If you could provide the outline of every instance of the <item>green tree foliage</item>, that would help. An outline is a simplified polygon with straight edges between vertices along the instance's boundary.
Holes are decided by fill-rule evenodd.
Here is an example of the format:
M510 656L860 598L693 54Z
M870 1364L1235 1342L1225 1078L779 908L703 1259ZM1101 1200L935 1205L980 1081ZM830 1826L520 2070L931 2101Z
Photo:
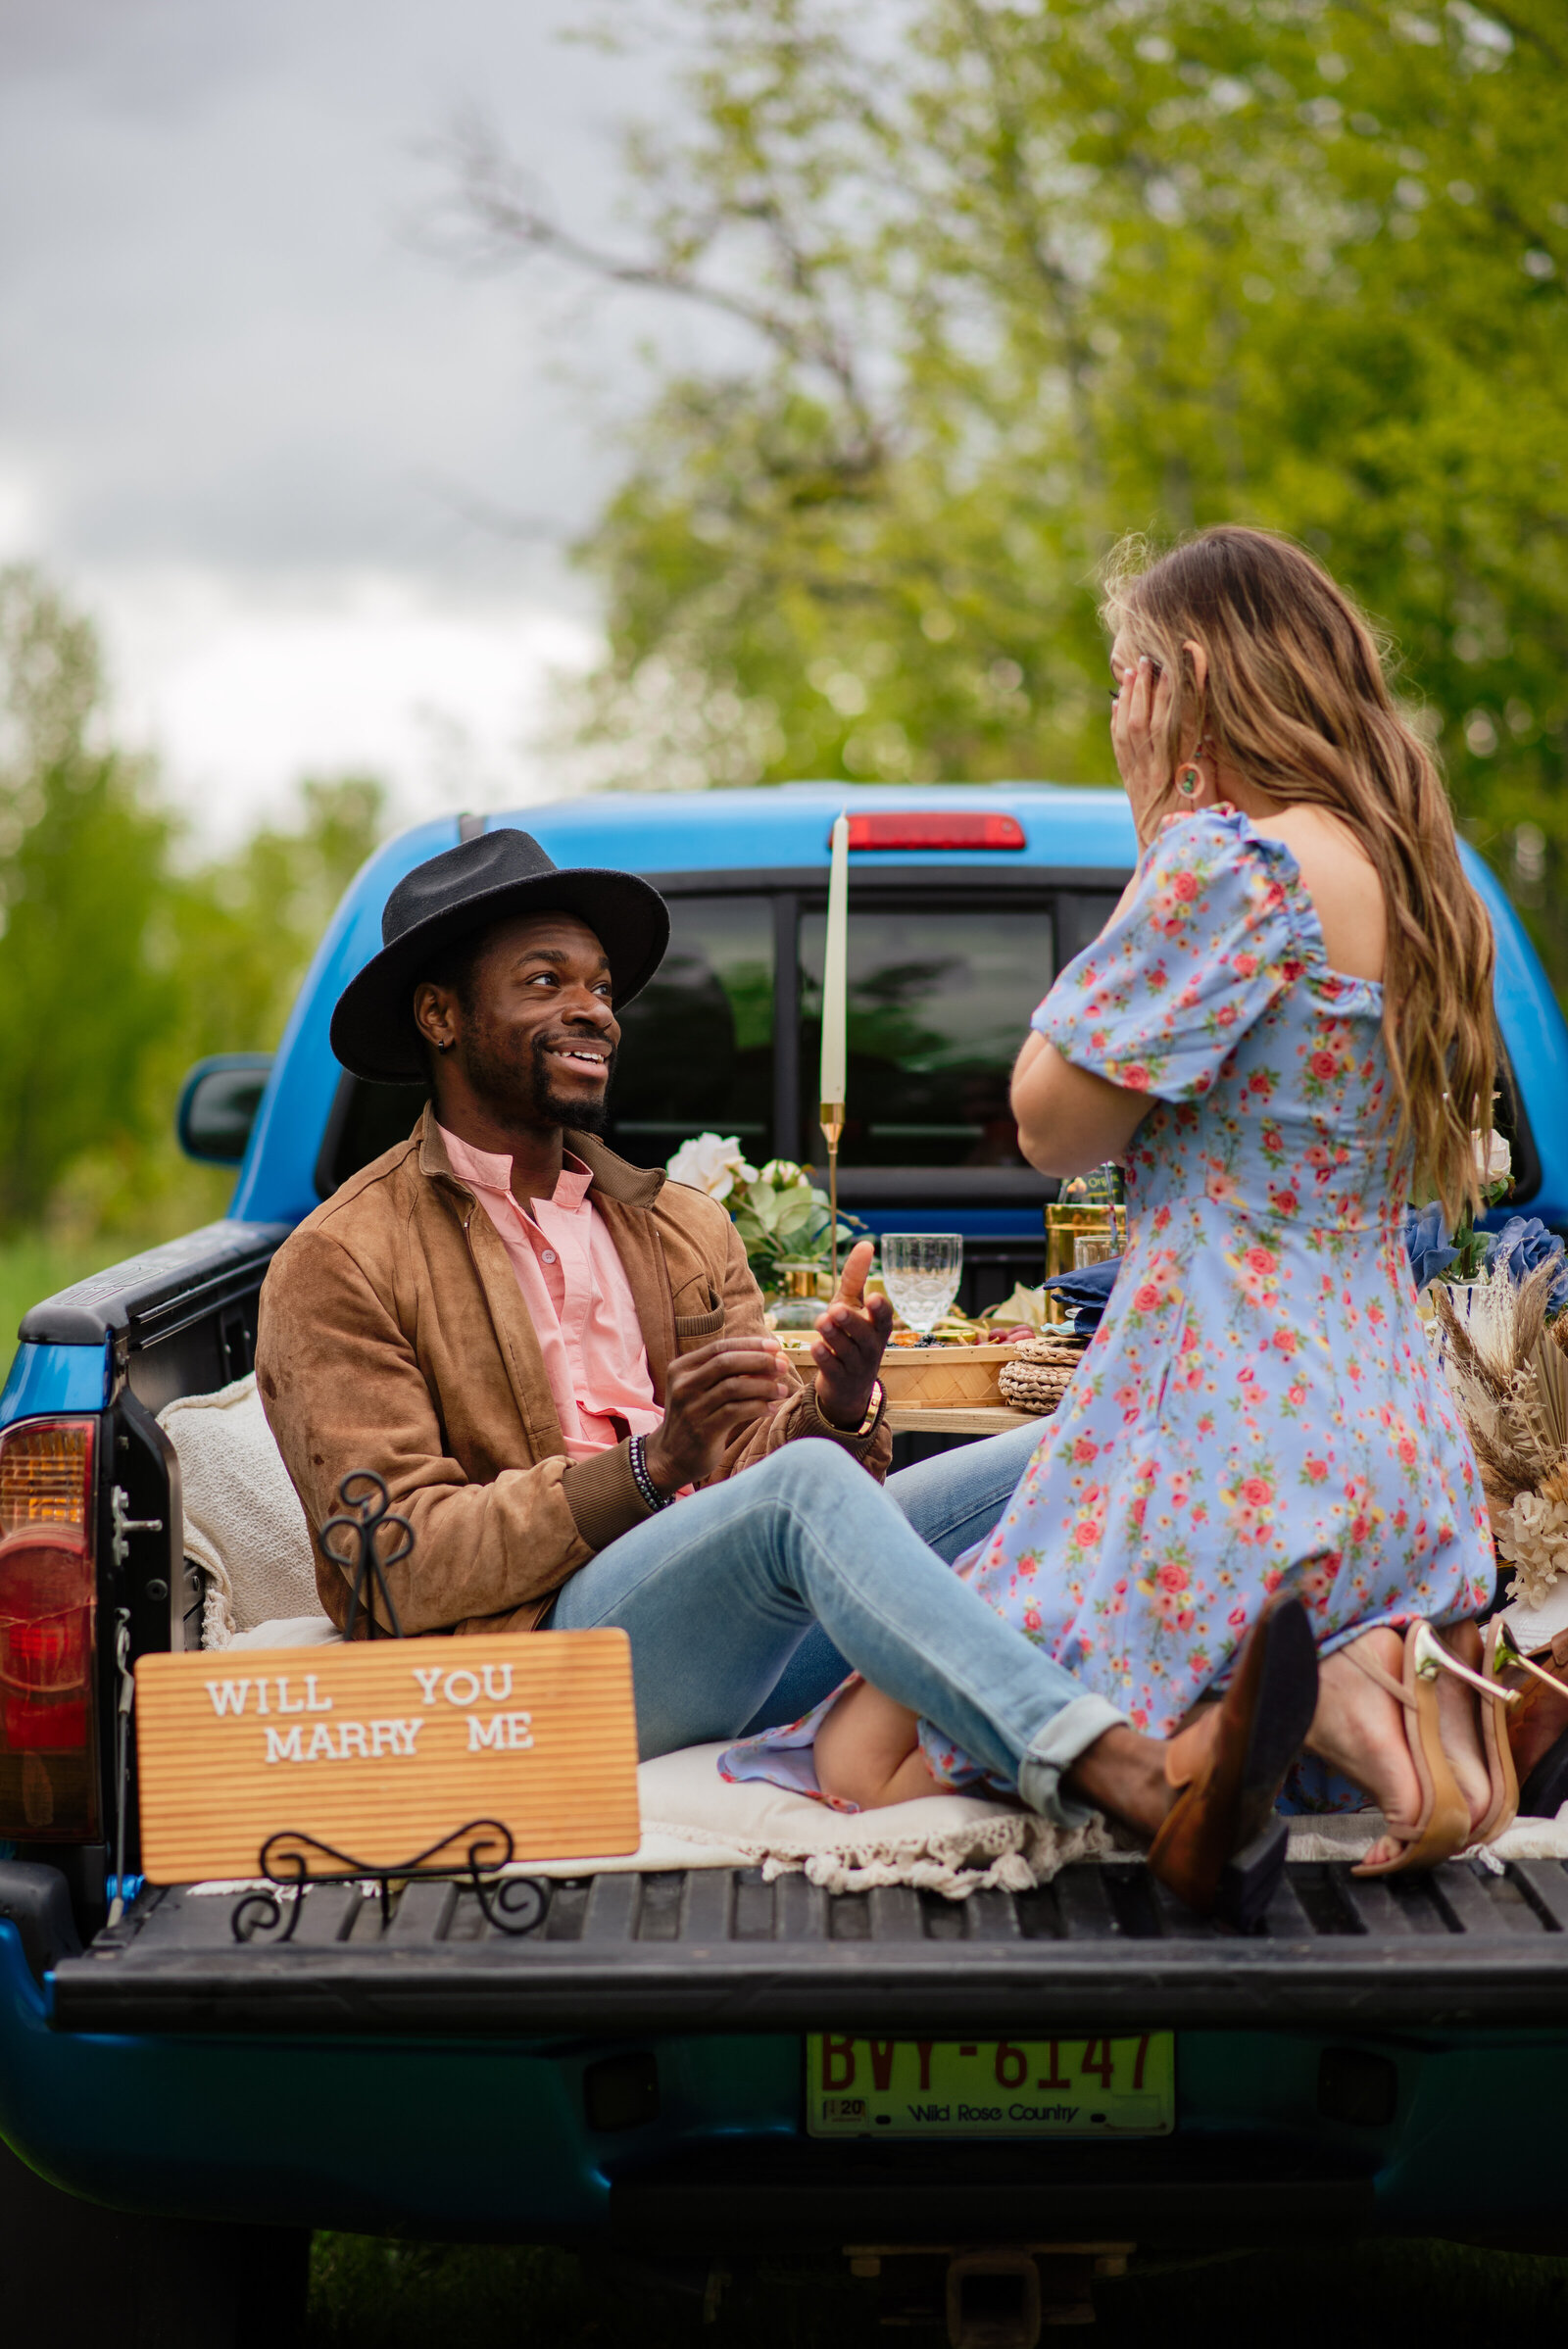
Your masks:
M229 857L191 869L179 861L179 825L159 801L149 765L112 748L107 738L100 661L93 632L33 570L16 566L0 574L0 1236L48 1220L73 1245L84 1248L102 1233L157 1237L220 1210L231 1179L186 1165L174 1147L171 1121L182 1074L205 1052L269 1048L276 1042L302 973L338 897L378 837L384 807L380 786L365 776L305 782L298 827L262 829Z
M300 823L289 829L264 825L229 857L186 873L167 861L149 901L145 952L168 975L171 1009L167 1023L150 1041L140 1065L135 1114L122 1127L107 1126L58 1184L52 1203L55 1221L71 1232L174 1233L221 1210L233 1182L227 1173L194 1167L177 1150L171 1120L183 1076L194 1060L212 1052L271 1049L277 1044L308 963L344 890L380 836L386 807L383 787L366 775L306 779L300 785Z
M903 0L858 12L822 0L676 0L690 119L679 138L632 140L628 178L641 244L627 253L592 250L556 223L494 146L473 138L464 158L468 218L492 254L551 253L607 280L699 305L715 323L699 361L663 367L630 432L623 479L578 552L607 597L611 656L591 682L587 728L619 780L737 782L799 776L1110 779L1102 644L1094 615L1096 563L1127 528L1169 534L1229 517L1298 534L1364 600L1400 649L1407 691L1446 759L1463 818L1528 907L1559 974L1568 977L1568 917L1551 878L1568 847L1568 578L1563 465L1568 457L1568 28L1559 0Z
M277 1042L310 958L348 884L381 836L385 810L384 788L370 776L353 775L333 779L306 778L300 786L301 822L289 830L265 825L229 858L201 870L171 893L170 907L182 982L184 1024L175 1040L182 1064L203 1052L241 1049L270 1049Z
M178 1011L174 976L149 949L149 919L169 852L170 822L150 804L144 770L94 739L102 683L92 631L27 571L0 573L0 707L5 728L0 757L0 1222L10 1227L37 1218L69 1163L111 1134L138 1125L141 1066Z

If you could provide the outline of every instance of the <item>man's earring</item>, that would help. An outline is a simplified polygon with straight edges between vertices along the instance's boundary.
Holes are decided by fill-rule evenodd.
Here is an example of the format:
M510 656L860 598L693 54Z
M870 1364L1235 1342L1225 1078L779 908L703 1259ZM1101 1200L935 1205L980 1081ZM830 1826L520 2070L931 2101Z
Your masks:
M450 1039L438 1041L437 1048L440 1052L447 1053L453 1047L454 1040Z
M1196 796L1200 786L1201 779L1200 770L1195 766L1189 766L1178 780L1177 787L1180 793L1189 800Z

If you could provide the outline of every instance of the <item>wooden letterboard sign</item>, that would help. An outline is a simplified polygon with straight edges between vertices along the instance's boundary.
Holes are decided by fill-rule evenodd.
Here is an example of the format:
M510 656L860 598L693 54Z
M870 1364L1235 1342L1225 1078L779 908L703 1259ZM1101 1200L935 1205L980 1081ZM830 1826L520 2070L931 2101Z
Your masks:
M374 1640L327 1647L145 1655L134 1667L143 1868L154 1884L258 1876L261 1847L275 1834L303 1833L372 1868L392 1868L475 1819L493 1819L512 1831L517 1859L632 1852L640 1839L630 1643L623 1631ZM315 1855L311 1873L333 1873L334 1862ZM439 1864L462 1866L462 1852L448 1852Z

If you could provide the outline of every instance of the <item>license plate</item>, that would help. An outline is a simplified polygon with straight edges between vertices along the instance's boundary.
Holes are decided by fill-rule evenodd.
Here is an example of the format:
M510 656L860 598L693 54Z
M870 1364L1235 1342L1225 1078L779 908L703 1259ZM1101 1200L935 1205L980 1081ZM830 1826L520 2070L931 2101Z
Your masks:
M1169 2031L1126 2035L959 2041L875 2039L820 2033L807 2038L807 2121L812 2137L1091 2136L1156 2135L1174 2129L1174 2037Z

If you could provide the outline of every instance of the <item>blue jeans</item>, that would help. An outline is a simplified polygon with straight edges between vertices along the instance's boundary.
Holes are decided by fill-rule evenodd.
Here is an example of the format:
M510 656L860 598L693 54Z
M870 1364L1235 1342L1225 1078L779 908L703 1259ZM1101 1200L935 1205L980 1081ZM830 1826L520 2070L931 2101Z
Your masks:
M799 1688L814 1703L853 1667L1017 1787L1030 1806L1065 1825L1081 1825L1090 1811L1059 1792L1059 1778L1091 1743L1124 1719L1105 1699L1088 1692L949 1571L951 1558L994 1525L1032 1449L1028 1430L911 1468L882 1490L839 1446L812 1439L790 1444L741 1475L692 1495L609 1544L564 1585L548 1622L554 1630L622 1627L632 1639L640 1751L645 1758L794 1717ZM817 1639L800 1671L798 1651Z
M1033 1424L989 1440L972 1442L890 1476L884 1490L922 1540L950 1565L994 1529L1039 1443ZM746 1727L745 1735L799 1719L831 1692L853 1669L816 1623L798 1645L774 1688Z

